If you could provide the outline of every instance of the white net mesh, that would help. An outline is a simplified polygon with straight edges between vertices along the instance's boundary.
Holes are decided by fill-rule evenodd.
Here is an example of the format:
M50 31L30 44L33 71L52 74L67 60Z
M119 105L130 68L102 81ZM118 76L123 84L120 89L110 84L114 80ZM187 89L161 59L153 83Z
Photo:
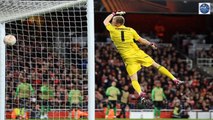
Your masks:
M7 46L6 59L6 106L7 118L13 117L15 109L20 112L15 117L30 118L51 118L55 119L57 118L82 117L87 117L87 97L88 93L87 84L87 41L87 21L85 4L77 4L48 12L35 14L24 19L6 23L6 34L13 34L17 39L17 43L13 46ZM29 4L34 3L36 6L31 7L29 6L21 10L19 8L17 13L13 14L20 14L25 11L27 12L34 9L43 9L43 7L49 7L65 2L40 2L29 2ZM9 13L11 10L4 13L0 12L0 17L5 14L6 14L5 18L10 17ZM5 21L11 20L9 18Z
M0 22L2 22L14 20L20 18L26 17L30 15L36 14L43 13L58 9L63 9L61 8L66 7L70 5L73 5L85 2L87 0L66 0L68 1L60 0L61 1L53 0L45 0L47 1L41 0L1 0L0 3Z

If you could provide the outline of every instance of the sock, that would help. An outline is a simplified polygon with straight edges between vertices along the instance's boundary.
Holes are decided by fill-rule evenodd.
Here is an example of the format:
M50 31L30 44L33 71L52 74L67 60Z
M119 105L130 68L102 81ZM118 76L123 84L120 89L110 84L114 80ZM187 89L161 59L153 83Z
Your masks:
M110 106L107 107L106 115L108 115L109 114Z
M171 79L174 80L175 78L165 67L161 66L159 66L158 69L161 74L165 75Z
M157 114L157 109L158 108L154 107L154 115L156 118Z
M116 116L117 111L116 107L113 108L114 112L114 116Z
M134 89L135 89L138 94L139 94L143 91L141 91L141 87L139 83L138 84L138 80L132 80L132 85Z
M45 113L45 109L43 105L41 107L41 115L44 115Z
M157 115L160 116L160 109L157 108Z

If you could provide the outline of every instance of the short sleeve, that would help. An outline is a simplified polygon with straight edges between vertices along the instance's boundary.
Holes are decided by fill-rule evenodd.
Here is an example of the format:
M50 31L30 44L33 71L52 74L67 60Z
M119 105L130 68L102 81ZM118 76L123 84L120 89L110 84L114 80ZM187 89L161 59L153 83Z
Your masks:
M113 25L111 25L110 23L106 25L106 29L109 31L113 31L114 29Z
M135 41L139 40L140 36L138 34L135 30L131 28L131 30L133 34L133 39L137 40Z

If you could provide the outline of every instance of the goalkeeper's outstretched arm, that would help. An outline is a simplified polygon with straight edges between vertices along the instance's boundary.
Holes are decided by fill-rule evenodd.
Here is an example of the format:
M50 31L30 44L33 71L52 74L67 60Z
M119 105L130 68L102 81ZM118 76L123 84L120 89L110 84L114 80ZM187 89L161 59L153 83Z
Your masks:
M147 40L141 37L141 38L138 39L138 42L144 45L150 45L152 43Z
M118 11L120 12L113 12L109 15L107 16L103 22L105 26L109 24L114 15L123 15L127 13L123 11Z
M112 13L106 17L104 21L103 22L105 26L108 25L115 14L114 12Z
M139 42L142 44L150 46L154 49L157 49L157 46L154 44L156 43L150 42L147 40L141 37L138 39L138 43Z

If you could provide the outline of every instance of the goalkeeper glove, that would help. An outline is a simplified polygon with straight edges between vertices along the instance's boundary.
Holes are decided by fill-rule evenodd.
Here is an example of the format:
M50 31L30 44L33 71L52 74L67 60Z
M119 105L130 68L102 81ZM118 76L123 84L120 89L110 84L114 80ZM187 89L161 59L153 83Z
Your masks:
M185 82L177 79L176 79L172 81L176 82L174 83L178 85L183 83Z
M123 15L127 13L124 11L116 11L118 12L114 12L111 14L116 15Z

